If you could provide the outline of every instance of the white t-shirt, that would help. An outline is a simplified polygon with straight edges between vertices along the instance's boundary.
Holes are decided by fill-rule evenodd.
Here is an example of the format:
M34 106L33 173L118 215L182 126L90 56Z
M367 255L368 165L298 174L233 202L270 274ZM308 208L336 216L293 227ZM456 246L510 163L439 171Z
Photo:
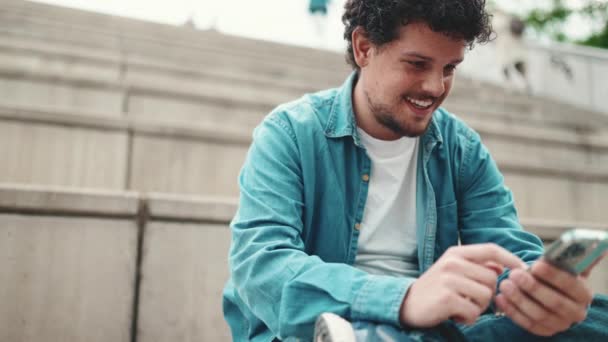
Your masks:
M358 251L354 266L373 274L417 277L419 274L418 265L416 235L416 179L419 138L404 137L393 141L386 141L373 138L358 127L359 135L371 161L371 173L369 183L368 194L365 206L358 243Z

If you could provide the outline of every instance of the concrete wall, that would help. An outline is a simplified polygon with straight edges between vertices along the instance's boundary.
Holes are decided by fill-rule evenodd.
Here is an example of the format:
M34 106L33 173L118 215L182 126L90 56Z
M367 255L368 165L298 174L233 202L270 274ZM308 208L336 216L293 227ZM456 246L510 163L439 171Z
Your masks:
M36 341L207 341L230 340L230 335L221 310L221 292L228 275L227 258L231 235L227 226L236 209L236 202L230 199L122 192L70 191L48 188L0 184L0 302L0 340L13 342ZM553 240L570 226L570 222L523 219L523 224L546 241ZM608 294L608 268L606 262L598 266L591 279L592 286L596 292ZM591 224L591 228L608 230L605 226Z
M137 208L135 199L129 195L116 196L92 193L84 194L42 191L20 188L0 187L0 303L0 341L75 341L130 341L137 247L137 228L134 219Z
M221 310L221 290L227 278L227 252L230 240L227 223L234 213L235 203L224 200L184 198L178 199L160 195L143 196L132 193L119 193L66 190L6 185L0 185L0 302L0 341L20 342L25 341L132 341L134 334L137 341L206 341L229 340L229 333ZM137 272L141 280L136 282ZM134 307L136 296L138 305Z
M0 154L7 165L0 170L0 182L11 182L63 186L73 188L92 188L238 197L237 177L251 141L251 129L218 124L193 124L127 117L116 118L89 113L54 111L18 106L0 106ZM606 164L608 157L608 141L602 136L586 136L563 128L526 125L516 122L505 125L469 118L468 122L479 132L505 175L507 184L514 191L518 207L523 217L543 219L603 223L608 219L608 213L604 208L608 180Z
M162 222L153 222L147 227L146 240L143 253L147 256L142 266L141 314L138 329L138 341L230 341L230 335L222 314L221 295L223 285L228 278L227 253L230 241L229 231L225 225L213 224L193 224Z
M121 189L125 187L128 156L126 147L128 142L126 132L114 131L108 131L101 129L79 128L20 121L4 120L0 119L0 157L3 161L3 166L0 170L0 180L28 184L38 184L111 189Z

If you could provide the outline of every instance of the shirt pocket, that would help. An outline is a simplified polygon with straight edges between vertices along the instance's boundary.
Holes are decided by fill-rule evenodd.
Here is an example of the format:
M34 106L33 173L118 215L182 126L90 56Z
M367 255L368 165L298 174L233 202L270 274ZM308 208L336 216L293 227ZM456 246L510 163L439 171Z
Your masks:
M459 244L459 230L457 225L458 223L458 205L456 201L449 204L437 207L437 226L435 252L435 261L449 248Z

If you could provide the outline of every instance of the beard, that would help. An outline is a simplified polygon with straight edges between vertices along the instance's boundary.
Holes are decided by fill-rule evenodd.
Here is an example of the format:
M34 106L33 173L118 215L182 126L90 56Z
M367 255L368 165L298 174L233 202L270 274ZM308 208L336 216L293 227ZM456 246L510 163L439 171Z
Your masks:
M419 122L412 118L411 122L407 122L407 114L400 120L397 115L395 115L393 110L386 104L375 102L370 97L368 92L364 92L367 100L368 106L373 116L377 123L393 132L394 133L402 137L417 137L423 135L427 130L431 120L429 118L423 127L420 127ZM400 103L405 101L406 96L404 95L394 101L396 103Z

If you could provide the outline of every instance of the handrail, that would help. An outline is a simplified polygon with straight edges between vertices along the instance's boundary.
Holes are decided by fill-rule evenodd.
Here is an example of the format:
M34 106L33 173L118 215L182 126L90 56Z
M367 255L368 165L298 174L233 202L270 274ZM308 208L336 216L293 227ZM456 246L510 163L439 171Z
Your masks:
M527 75L533 95L562 103L566 103L582 108L608 115L608 102L604 101L608 91L608 51L584 46L577 46L560 43L542 44L534 42L526 42L527 52ZM495 44L488 44L483 46L479 46L468 55L461 69L467 77L502 86L510 86L501 72L501 66L497 64L498 57Z

